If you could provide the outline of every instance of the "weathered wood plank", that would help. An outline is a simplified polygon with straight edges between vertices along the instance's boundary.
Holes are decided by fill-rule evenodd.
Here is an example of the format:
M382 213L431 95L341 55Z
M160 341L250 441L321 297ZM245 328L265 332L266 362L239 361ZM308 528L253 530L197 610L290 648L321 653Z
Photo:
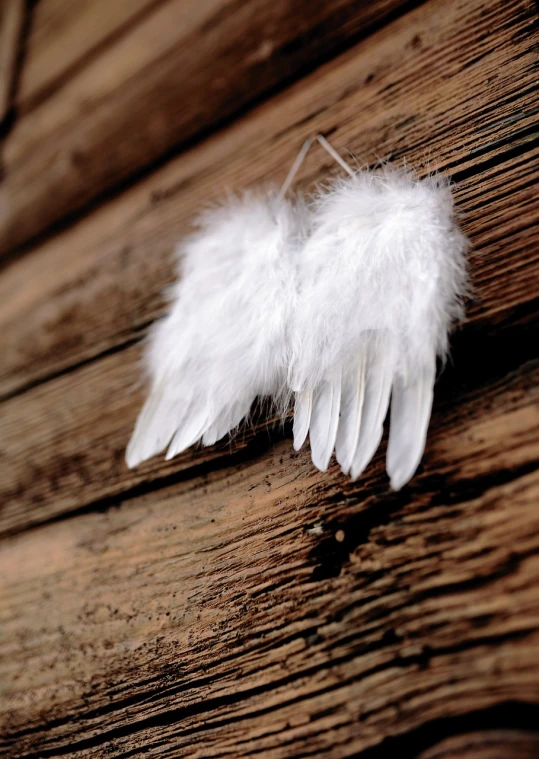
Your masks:
M3 121L10 107L17 59L19 52L19 45L24 16L25 5L24 0L3 0L0 4L0 124ZM0 170L2 165L0 160Z
M135 187L5 269L0 280L0 323L5 349L0 374L0 394L4 396L132 340L162 309L161 291L171 280L170 252L194 213L208 200L218 197L225 188L237 188L270 179L281 181L308 131L331 132L336 146L355 150L364 160L375 162L375 156L403 156L420 168L427 158L431 166L459 177L457 201L475 248L471 261L480 299L471 313L482 313L482 300L505 309L535 297L539 257L536 204L534 197L539 151L535 138L535 54L529 34L530 2L485 4L476 0L467 4L432 2L385 29L203 145L174 160ZM322 151L313 150L305 165L300 184L309 188L332 168Z
M3 191L6 211L0 222L0 253L18 245L150 165L200 133L232 116L261 96L304 72L361 36L401 6L403 0L377 0L368 4L358 0L257 0L247 3L230 0L170 0L157 6L155 12L75 76L17 125L6 142Z
M151 9L163 0L86 0L74 3L70 0L39 0L33 10L31 27L26 46L26 56L16 103L19 114L26 113L44 100L108 47L115 43L133 27L143 22Z
M469 394L438 412L425 469L403 493L389 494L382 476L382 455L362 484L347 483L333 467L327 475L313 471L306 454L294 455L287 440L245 466L214 472L185 486L175 485L100 513L88 514L33 530L0 543L0 614L1 752L9 757L125 756L144 751L173 756L363 756L374 759L390 756L455 756L430 747L458 734L493 729L536 730L539 711L539 549L538 474L532 470L537 453L537 428L531 430L526 388L539 374L523 369L488 389ZM481 395L490 412L476 417Z

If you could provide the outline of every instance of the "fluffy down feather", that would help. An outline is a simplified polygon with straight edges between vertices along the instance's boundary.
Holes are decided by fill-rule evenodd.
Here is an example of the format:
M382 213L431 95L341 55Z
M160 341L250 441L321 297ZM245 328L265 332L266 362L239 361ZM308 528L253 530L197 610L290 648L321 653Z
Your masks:
M437 357L447 353L449 328L463 315L462 298L467 288L465 257L468 241L455 225L451 192L448 182L438 176L419 181L409 172L387 168L378 173L363 171L339 182L317 200L312 213L312 231L300 255L298 307L295 312L289 382L296 395L295 447L300 448L309 429L313 463L325 471L334 448L343 471L357 479L374 454L382 437L384 419L392 396L387 468L393 489L400 489L414 474L423 453L431 409Z
M170 314L153 328L146 355L150 384L150 394L139 416L126 455L127 466L133 467L168 447L167 458L171 458L201 439L206 446L214 443L240 424L257 396L277 396L286 391L288 330L296 292L297 251L302 239L306 212L301 202L292 205L275 192L262 195L247 195L233 198L219 207L203 214L198 221L198 231L179 246L180 278L172 290Z

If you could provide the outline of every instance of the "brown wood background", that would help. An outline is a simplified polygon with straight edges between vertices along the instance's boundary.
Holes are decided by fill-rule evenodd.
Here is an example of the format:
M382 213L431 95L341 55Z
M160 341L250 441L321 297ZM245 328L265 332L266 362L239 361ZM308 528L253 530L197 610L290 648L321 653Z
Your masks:
M361 759L531 759L539 756L539 365L537 358L539 104L537 10L533 0L77 0L0 0L0 755L7 757L357 757ZM262 418L231 442L189 451L170 463L158 458L129 473L122 456L144 394L138 383L141 339L163 308L162 291L172 277L171 250L200 205L232 189L283 179L304 138L318 130L371 165L381 157L452 175L463 226L475 246L470 257L475 293L467 321L453 338L453 359L438 384L426 455L415 479L399 494L389 492L382 449L360 481L351 484L334 465L326 475L313 470L308 451L293 453L289 430ZM336 170L321 149L312 149L297 183L307 189Z

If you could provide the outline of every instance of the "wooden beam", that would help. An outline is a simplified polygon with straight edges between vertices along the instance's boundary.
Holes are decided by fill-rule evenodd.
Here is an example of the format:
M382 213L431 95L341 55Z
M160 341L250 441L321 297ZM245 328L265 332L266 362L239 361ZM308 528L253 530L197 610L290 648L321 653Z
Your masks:
M74 3L70 0L39 0L32 11L32 21L26 46L26 57L16 101L19 114L26 114L49 97L94 60L104 53L139 24L143 23L152 11L162 0L86 0Z
M253 0L247 3L230 0L169 0L160 4L125 36L70 79L16 126L5 145L4 213L0 220L0 253L16 247L92 201L152 167L192 139L214 128L277 88L290 81L368 33L376 25L399 9L403 0L378 0L368 3L358 0Z
M522 371L438 410L424 471L400 494L390 494L382 476L382 455L362 483L350 484L333 468L326 475L314 471L306 454L295 455L288 440L242 467L211 472L185 487L177 484L99 512L86 514L29 531L2 543L0 610L1 750L10 757L121 756L143 750L173 757L194 755L263 756L348 756L431 756L447 738L485 729L536 730L539 711L539 539L537 429L531 429L526 386L538 379L537 372Z

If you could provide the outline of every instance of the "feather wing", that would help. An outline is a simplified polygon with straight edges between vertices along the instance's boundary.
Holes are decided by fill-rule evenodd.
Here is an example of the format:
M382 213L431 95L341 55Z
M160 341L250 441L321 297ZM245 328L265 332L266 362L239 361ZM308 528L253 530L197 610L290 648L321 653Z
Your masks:
M240 424L258 395L276 396L285 388L287 359L285 334L295 296L297 254L305 212L301 204L293 206L275 193L262 196L244 195L208 212L199 219L197 233L183 243L177 251L181 260L180 279L173 289L169 315L152 331L146 353L147 367L151 385L150 395L138 419L126 456L128 466L132 467L168 447L167 458L171 458L201 439L205 445L214 443Z
M328 393L335 367L342 367L341 414L335 443L337 458L343 470L354 478L360 475L379 446L390 397L393 392L391 429L387 462L392 488L399 489L411 478L422 456L431 409L436 357L446 355L450 326L462 316L462 297L467 291L465 253L469 244L455 224L451 193L448 183L435 177L420 181L407 172L387 168L380 173L362 172L339 182L318 200L313 211L312 231L301 254L299 269L299 298L294 320L288 381L294 392L324 398L323 425L316 429L313 463L323 469L327 464L329 441L327 418L332 405ZM309 424L312 447L314 425L321 425L314 401ZM306 415L298 426L304 435Z

